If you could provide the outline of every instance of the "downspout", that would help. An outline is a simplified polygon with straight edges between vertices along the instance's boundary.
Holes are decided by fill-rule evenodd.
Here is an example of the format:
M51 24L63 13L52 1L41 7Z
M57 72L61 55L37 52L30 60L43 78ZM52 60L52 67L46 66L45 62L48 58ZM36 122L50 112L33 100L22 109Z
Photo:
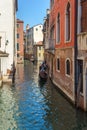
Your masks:
M74 41L75 45L74 43L74 67L75 65L74 72L74 82L75 90L74 88L75 92L75 106L77 103L77 56L78 52L77 43L77 30L78 16L78 0L75 0L75 24L74 28L75 26L74 31L75 29L75 34L74 39L75 37Z
M17 0L14 0L13 5L13 13L14 17L13 15L14 23L13 32L14 38L13 39L14 43L13 48L13 72L12 83L14 83L15 79L16 65L16 61L17 63L16 58L16 44L15 46L16 40L16 25L15 12L16 12L18 8L17 7Z

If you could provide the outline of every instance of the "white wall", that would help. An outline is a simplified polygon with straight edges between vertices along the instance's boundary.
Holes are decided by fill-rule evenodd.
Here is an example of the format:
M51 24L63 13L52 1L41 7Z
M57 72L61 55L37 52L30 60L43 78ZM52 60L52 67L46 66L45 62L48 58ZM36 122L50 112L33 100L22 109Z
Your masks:
M8 60L4 63L3 64L3 70L5 66L6 67L8 68L6 69L11 69L11 65L13 62L13 54L14 40L14 6L13 4L14 0L2 0L0 3L0 15L1 13L0 18L0 36L2 36L2 44L1 42L2 46L1 45L0 50L4 51L5 49L5 44L6 40L8 40L8 44L6 48L6 52L9 53Z
M34 27L33 28L33 33L34 39L34 43L41 41L43 41L43 34L42 29L43 31L43 26L44 25L40 24ZM37 29L37 30L36 31L36 29Z

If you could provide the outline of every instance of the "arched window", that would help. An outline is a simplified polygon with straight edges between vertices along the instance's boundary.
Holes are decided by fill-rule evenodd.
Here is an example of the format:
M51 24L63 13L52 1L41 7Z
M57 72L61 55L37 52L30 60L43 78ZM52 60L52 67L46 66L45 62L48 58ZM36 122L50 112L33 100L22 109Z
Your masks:
M57 58L57 69L59 72L60 68L60 60L61 59Z
M66 41L69 41L70 39L70 3L67 4L66 13Z
M60 41L60 14L58 12L57 23L57 43L61 42Z
M66 74L69 75L70 75L70 60L68 58L66 61Z
M19 43L17 43L17 51L19 51L20 50Z

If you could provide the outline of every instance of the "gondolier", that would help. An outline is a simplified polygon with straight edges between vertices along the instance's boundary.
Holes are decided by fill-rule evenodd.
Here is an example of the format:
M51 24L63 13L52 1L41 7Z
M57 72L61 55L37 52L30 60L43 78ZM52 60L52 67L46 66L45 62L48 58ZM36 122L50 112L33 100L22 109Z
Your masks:
M47 71L47 65L45 60L40 66L39 69L39 75L40 79L46 80L48 76Z

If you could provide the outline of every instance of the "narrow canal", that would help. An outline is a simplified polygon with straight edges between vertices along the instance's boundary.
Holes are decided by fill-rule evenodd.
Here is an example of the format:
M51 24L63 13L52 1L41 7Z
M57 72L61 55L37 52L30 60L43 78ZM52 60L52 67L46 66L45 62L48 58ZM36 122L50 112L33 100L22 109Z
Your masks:
M29 61L25 61L24 65L18 65L17 70L16 81L14 86L6 85L5 85L1 88L0 89L0 130L87 130L87 114L80 110L76 110L56 89L52 84L50 80L48 80L45 84L39 82L38 73L38 65L34 65L30 62Z

